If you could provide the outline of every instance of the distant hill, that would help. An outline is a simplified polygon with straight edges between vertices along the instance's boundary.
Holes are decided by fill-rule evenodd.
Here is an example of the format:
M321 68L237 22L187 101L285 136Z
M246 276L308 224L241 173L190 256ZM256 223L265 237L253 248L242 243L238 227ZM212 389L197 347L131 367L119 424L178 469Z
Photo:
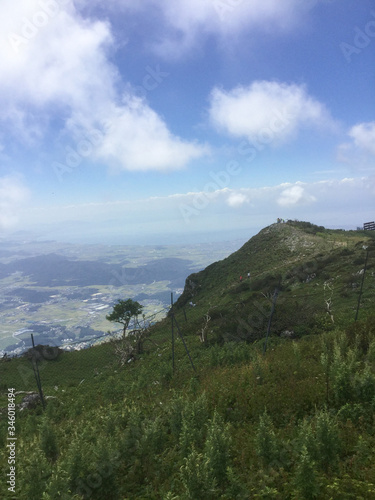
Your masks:
M60 255L52 253L44 255L22 259L6 264L0 264L0 279L5 278L14 272L21 272L24 276L28 276L37 286L87 286L112 284L116 286L138 284L149 284L156 280L169 280L174 284L181 284L191 268L192 264L190 260L175 258L167 258L157 259L138 267L128 267L118 264L110 264L98 261L72 260Z

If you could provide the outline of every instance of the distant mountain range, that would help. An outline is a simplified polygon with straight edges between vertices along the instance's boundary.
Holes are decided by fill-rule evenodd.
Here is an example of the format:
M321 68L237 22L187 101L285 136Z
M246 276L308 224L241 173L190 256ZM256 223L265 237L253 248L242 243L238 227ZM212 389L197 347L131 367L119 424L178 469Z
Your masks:
M178 258L164 258L151 261L139 267L129 267L119 264L110 264L98 261L91 261L73 260L54 253L22 259L6 264L0 264L0 279L5 278L16 272L21 272L23 276L28 277L38 286L50 287L61 286L81 286L110 285L117 286L140 284L150 284L154 281L169 280L173 286L177 286L184 282L185 277L191 272L192 261Z

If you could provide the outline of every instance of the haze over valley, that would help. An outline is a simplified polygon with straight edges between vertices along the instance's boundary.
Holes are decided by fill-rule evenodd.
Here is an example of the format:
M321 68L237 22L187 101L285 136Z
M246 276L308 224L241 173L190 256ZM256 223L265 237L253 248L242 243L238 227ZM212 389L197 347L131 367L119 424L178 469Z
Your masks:
M144 314L148 322L155 322L166 315L173 291L175 301L181 293L187 276L228 255L238 248L242 242L207 243L190 245L125 246L86 245L63 244L51 241L33 242L1 241L0 246L0 354L17 355L31 346L31 332L36 343L62 346L66 349L78 349L86 347L110 332L115 332L119 329L105 318L117 300L131 298L144 305Z

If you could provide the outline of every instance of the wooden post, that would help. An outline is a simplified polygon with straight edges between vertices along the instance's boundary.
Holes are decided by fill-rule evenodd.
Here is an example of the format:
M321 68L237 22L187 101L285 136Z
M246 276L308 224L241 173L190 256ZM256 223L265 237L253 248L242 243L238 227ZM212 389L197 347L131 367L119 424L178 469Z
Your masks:
M181 333L179 326L176 319L174 317L174 320L176 324L178 331L180 337L182 341L188 356L193 369L196 373L196 369L193 362L186 344L183 336Z

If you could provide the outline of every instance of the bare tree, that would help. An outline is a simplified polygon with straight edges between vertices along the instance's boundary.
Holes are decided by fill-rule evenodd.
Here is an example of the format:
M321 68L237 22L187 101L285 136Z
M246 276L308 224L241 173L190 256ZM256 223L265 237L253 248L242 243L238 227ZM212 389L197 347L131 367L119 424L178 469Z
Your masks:
M211 316L209 315L209 311L203 316L204 322L199 331L197 332L202 343L206 343L208 339L208 329L209 323L211 319Z

